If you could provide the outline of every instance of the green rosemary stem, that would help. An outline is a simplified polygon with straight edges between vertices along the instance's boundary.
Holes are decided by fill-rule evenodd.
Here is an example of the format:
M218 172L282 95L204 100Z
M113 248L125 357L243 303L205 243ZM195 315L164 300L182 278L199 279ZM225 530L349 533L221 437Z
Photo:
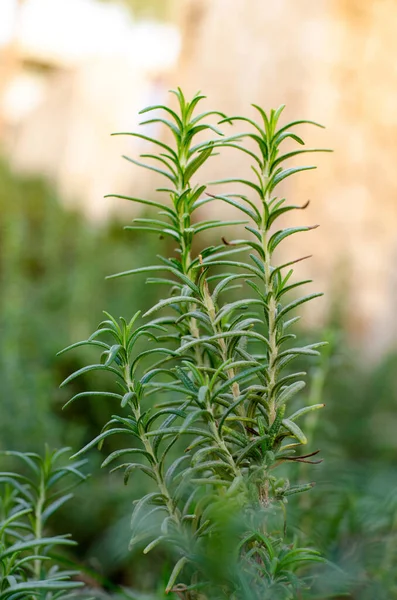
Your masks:
M156 478L156 482L161 493L165 499L167 509L170 515L179 526L180 524L179 514L175 506L164 480L159 463L150 440L141 426L139 429L139 435L146 451L150 456L152 460L152 465ZM128 392L134 392L134 386L130 376L130 368L127 363L124 368L124 379ZM130 406L136 422L138 422L141 416L140 404L131 402Z
M186 213L183 206L181 206L177 214L178 220L180 237L181 241L180 246L182 261L182 269L184 274L188 276L193 277L189 269L191 262L191 242L190 244L185 230L190 226L190 215ZM181 189L175 192L175 199L178 199L186 190L188 186L184 186L186 187ZM185 222L188 218L188 223Z
M214 334L221 334L222 330L221 326L215 324L216 314L216 310L209 288L207 281L204 281L204 305L207 310L207 313L211 323ZM222 361L225 362L228 360L227 351L227 346L224 338L220 338L218 343L221 351ZM240 388L238 382L234 382L232 385L232 391L234 400L238 399L240 395ZM232 368L227 370L227 374L230 380L235 377L235 370ZM242 417L243 415L243 411L241 407L237 408ZM200 255L200 262L202 265L202 258Z
M226 457L228 463L231 467L235 477L241 477L241 470L236 466L234 459L222 437L219 433L215 420L213 406L207 403L207 409L213 417L208 420L208 425L216 443ZM204 307L206 308L208 316L210 320L215 334L222 332L221 328L214 324L216 316L216 312L207 281L204 281ZM221 350L223 363L227 360L227 347L224 339L220 338L219 343ZM191 324L191 334L199 339L200 335L197 325L196 319L194 319L193 329ZM233 395L236 400L240 395L240 388L236 381L232 386ZM197 365L203 366L204 362L200 350L198 356L196 352ZM228 369L227 374L231 380L235 375L234 369ZM197 329L197 335L195 335L194 325ZM202 259L199 255L200 262L202 265ZM239 413L242 408L238 407Z
M181 207L178 216L179 230L181 242L181 254L182 272L194 282L194 277L193 272L190 267L192 261L191 256L191 242L186 234L186 230L190 225L190 215L188 211L185 212L184 207ZM189 321L189 327L191 335L196 339L200 339L200 333L196 318L192 317ZM204 363L199 345L195 345L195 351L196 361L200 364ZM176 193L176 197L177 197L183 194L189 186L187 185L183 188L179 189ZM196 305L192 303L192 309L195 310ZM186 219L188 219L187 227L186 224Z
M45 488L45 473L43 472L40 479L39 494L36 505L34 515L35 522L34 527L34 531L35 539L39 540L42 536L42 515L44 504L46 499ZM36 579L40 580L41 574L41 566L42 562L39 558L34 561L34 572ZM37 547L36 549L36 553L39 554L41 548Z
M182 269L184 274L194 281L193 271L190 269L191 259L191 242L189 238L186 234L186 229L190 228L190 213L182 205L178 212L178 219L181 244ZM222 329L214 324L216 315L215 308L207 283L205 280L204 287L204 296L205 306L215 334L222 333ZM189 327L191 335L196 339L200 339L200 333L196 318L192 317L189 321ZM175 194L175 199L181 196L190 186L190 181L183 185L179 182ZM195 345L195 350L196 360L199 366L204 366L204 361L199 345ZM222 337L219 341L223 361L227 361L227 348L225 340ZM180 168L184 175L182 179L185 179L185 174L186 162L184 159L185 153L179 153ZM236 381L232 386L232 391L235 401L240 395L240 390L239 385ZM230 379L234 378L235 374L234 369L228 369L227 374ZM196 305L193 304L191 308L195 309ZM240 406L239 412L243 411ZM200 255L200 261L202 265L201 255ZM185 222L188 218L188 223Z
M219 433L218 428L216 425L215 420L211 420L209 423L209 428L218 446L223 452L232 470L234 477L237 478L241 477L242 474L240 468L236 464L231 453L230 452L225 442Z
M262 245L264 256L264 266L265 270L264 279L265 286L268 303L268 339L269 343L268 354L268 411L269 426L271 426L275 420L276 416L276 412L275 399L273 393L277 375L276 364L278 353L277 337L276 318L277 305L275 296L275 292L271 276L271 252L267 241L268 228L266 224L266 210L264 206L263 212L261 229ZM267 192L264 196L263 201L268 208L270 201L270 194ZM266 184L268 178L269 168L268 164L265 169L264 182Z

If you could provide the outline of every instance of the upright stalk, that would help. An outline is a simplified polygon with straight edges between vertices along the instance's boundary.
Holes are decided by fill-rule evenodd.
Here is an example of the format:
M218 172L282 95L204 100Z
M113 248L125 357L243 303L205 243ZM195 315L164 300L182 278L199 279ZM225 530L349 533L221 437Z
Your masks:
M42 514L46 498L45 471L44 473L44 469L41 473L39 488L39 492L36 503L34 514L35 523L34 524L34 529L35 539L39 540L43 537L42 524ZM41 559L36 559L34 563L34 571L36 579L39 580L41 577L41 567L42 563ZM39 554L40 547L38 546L36 549L36 554Z
M171 238L176 247L172 258L159 257L159 264L118 273L114 277L150 272L150 282L168 285L169 293L144 313L145 324L136 328L137 313L128 323L108 315L91 337L68 348L84 345L101 347L101 360L70 375L62 385L89 371L106 370L119 380L123 393L87 391L72 398L101 394L119 402L130 414L113 416L99 435L77 454L83 453L113 434L126 433L133 442L130 447L114 451L104 460L103 467L126 455L140 455L141 461L119 464L115 469L125 469L125 482L132 471L139 469L155 481L156 490L143 496L133 508L131 546L147 538L146 553L160 543L167 544L176 560L165 591L197 600L228 597L238 600L260 600L282 590L284 600L298 598L300 585L295 571L304 563L321 560L317 551L289 544L285 505L289 496L310 489L313 484L294 484L274 470L285 461L309 462L314 453L295 455L308 440L296 421L322 404L310 405L287 413L290 401L306 384L300 379L305 373L281 371L299 355L317 355L320 344L290 347L295 336L284 331L297 320L288 313L320 294L312 294L284 303L284 296L306 282L289 283L293 261L279 266L272 265L273 252L286 237L312 227L295 227L271 231L279 216L291 210L305 207L289 206L275 195L276 186L290 175L312 167L283 168L284 161L296 155L316 150L296 150L280 156L280 146L288 137L302 146L303 140L290 130L304 120L277 127L282 108L267 114L257 106L263 125L244 117L228 117L214 110L194 116L195 109L202 96L196 95L189 103L178 89L178 111L165 106L152 106L141 112L161 111L168 118L156 117L143 123L161 122L174 135L174 146L138 133L129 133L161 148L158 154L141 155L153 162L128 161L163 175L172 186L158 190L168 195L170 204L138 198L127 199L159 210L159 218L136 218L128 228ZM191 184L201 166L222 146L235 147L251 156L257 180L229 179L221 183L239 183L255 191L261 207L245 195L232 193L221 196L204 195L207 186ZM203 248L195 257L191 248L196 235L204 231L244 223L252 237ZM243 221L204 220L195 222L195 211L215 198L239 208L244 215ZM230 137L203 120L214 113L225 123L241 120L253 127L253 132ZM270 506L280 507L284 520L283 535L267 521ZM211 552L225 552L225 568L222 573L207 562ZM229 293L238 278L245 280L244 297L237 299ZM148 337L152 345L143 352L135 347L141 336ZM184 451L175 457L169 451L188 436ZM197 142L197 134L215 132L216 139ZM239 143L247 137L256 144L256 152ZM163 510L160 532L151 518ZM173 311L164 317L153 318L154 314L165 309ZM252 250L249 259L240 258L240 250ZM256 297L247 295L252 288ZM227 529L232 520L232 533Z

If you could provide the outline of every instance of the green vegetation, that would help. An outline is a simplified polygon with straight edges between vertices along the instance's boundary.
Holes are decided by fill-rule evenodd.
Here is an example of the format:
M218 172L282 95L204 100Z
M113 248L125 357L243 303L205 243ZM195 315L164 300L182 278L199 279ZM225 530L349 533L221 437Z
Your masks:
M126 485L131 475L139 470L155 482L155 487L136 502L131 521L132 535L129 546L132 550L144 543L144 555L160 545L172 556L173 568L166 588L188 599L221 598L294 598L299 591L307 588L307 578L300 579L297 572L305 564L322 561L319 552L295 542L287 535L287 498L310 489L313 483L290 482L280 469L286 462L311 463L316 452L296 453L308 440L296 421L324 404L291 405L292 399L305 387L304 372L285 370L299 356L319 356L317 349L324 343L300 344L288 329L299 320L291 311L322 294L312 294L285 301L285 295L308 281L291 283L292 265L302 258L280 265L273 265L273 253L285 238L313 227L273 229L280 216L299 207L288 204L274 194L279 183L289 176L312 167L284 168L284 162L294 156L319 150L300 149L281 155L280 148L289 137L303 146L303 142L292 130L307 120L278 126L283 107L269 115L257 106L262 124L243 118L253 129L252 133L227 137L216 127L205 122L211 115L229 123L243 117L229 118L216 111L197 114L197 105L204 96L197 95L189 103L178 89L178 112L161 105L142 110L156 114L141 124L164 123L175 137L173 146L139 133L131 133L161 148L158 154L142 154L147 163L127 159L164 176L169 187L158 190L170 196L171 205L148 199L126 198L134 202L158 208L158 218L136 218L128 229L171 238L176 247L172 257L159 256L158 264L118 273L117 277L149 273L149 281L167 289L161 300L145 312L143 324L138 322L139 311L132 318L116 320L110 313L95 332L85 340L71 345L67 351L82 346L96 347L101 358L66 377L62 387L88 372L109 372L117 382L112 392L96 390L73 396L72 401L103 395L121 406L121 414L113 414L100 433L75 456L80 455L115 434L124 436L126 447L111 453L101 466L117 463L113 471L122 469ZM245 151L253 161L254 181L241 179L222 180L217 183L242 183L259 195L259 207L242 194L208 195L206 185L190 183L203 165L225 146ZM245 224L250 237L200 249L193 254L193 241L204 231ZM238 208L243 213L244 221L195 220L195 211L217 198ZM226 299L242 278L248 286L242 286L243 297L231 302ZM256 154L239 144L249 137L259 146ZM142 337L153 343L144 352L138 345ZM205 142L197 139L202 132L218 136ZM207 557L211 556L218 566L215 572ZM156 115L160 110L171 120Z
M133 265L136 256L144 256L148 241L135 236L133 249L127 235L120 235L119 225L115 223L96 229L79 215L64 210L58 203L53 191L40 180L14 177L3 164L0 168L0 199L1 221L0 252L0 350L2 417L0 424L0 449L14 449L41 452L44 439L52 446L79 444L89 424L79 424L80 418L78 411L66 414L60 410L68 395L59 391L59 383L70 368L79 365L79 358L54 360L56 352L75 339L87 335L97 321L104 305L116 313L123 313L128 306L135 311L138 307L138 297L150 302L154 292L142 282L120 282L120 286L110 286L104 277L123 265ZM97 403L91 416L93 432L96 424ZM152 252L156 253L163 242L153 243ZM67 427L71 417L75 423L73 427ZM91 407L85 406L85 415L89 414Z
M84 583L70 580L78 572L64 569L56 564L56 553L59 547L67 547L75 545L68 535L58 536L46 536L44 532L47 522L53 518L54 513L72 497L70 490L74 485L69 483L70 476L83 480L87 478L78 470L86 461L71 463L65 466L59 464L61 457L67 450L51 453L46 449L44 458L32 453L9 452L5 453L24 462L28 472L28 476L6 471L0 473L1 500L0 505L0 562L1 566L0 597L9 600L17 598L33 598L38 597L66 600L74 596L72 590L82 587Z
M280 169L278 148L287 134L300 145L302 139L279 123L280 112L259 113L259 121L248 121L245 136L226 137L231 119L217 113L223 124L208 128L194 113L197 98L188 104L179 93L180 113L165 107L176 145L158 146L162 154L145 156L164 171L171 203L139 199L151 212L133 221L131 234L120 235L118 223L98 229L60 208L47 185L13 176L2 167L0 201L2 212L0 291L1 313L1 448L41 452L45 439L55 448L67 444L84 451L104 442L103 471L98 471L99 452L90 452L85 470L94 476L75 491L77 498L55 506L58 516L37 528L38 498L42 513L54 499L35 494L53 473L52 454L18 456L0 457L3 479L2 553L16 542L15 531L4 524L11 514L22 510L20 534L37 549L42 536L54 539L36 555L23 554L27 565L11 580L2 562L2 597L56 598L50 588L52 576L88 582L89 597L137 597L124 588L150 591L154 598L168 597L199 598L328 598L391 599L397 594L397 507L393 402L396 395L395 358L390 357L372 371L356 363L339 327L334 325L322 335L329 343L318 356L312 335L294 327L299 343L280 329L299 305L297 283L273 261L273 251L287 236L310 228L268 230L289 206L274 198L274 185L296 170ZM229 181L231 194L217 196L215 187L192 186L204 161L212 159L225 146L248 153L257 171L251 180ZM248 233L238 240L223 240L225 222L200 221L204 212L195 210L216 200L239 207ZM52 548L68 530L80 544L60 556ZM234 189L238 183L260 196L256 204ZM28 582L27 592L11 597L8 588ZM104 282L105 274L120 272L134 276ZM201 233L207 229L215 245L203 247ZM55 352L69 344L79 347L54 359ZM193 140L202 131L212 138L209 142ZM246 136L256 143L257 152L245 146ZM95 330L104 306L110 312ZM308 388L303 389L302 371L308 371ZM63 587L58 594L81 595ZM115 475L107 475L108 464L115 468ZM152 245L144 229L154 233ZM75 400L61 412L62 403ZM317 464L319 448L324 462ZM56 389L62 379L67 386ZM45 582L34 590L35 581ZM124 470L125 488L119 470Z

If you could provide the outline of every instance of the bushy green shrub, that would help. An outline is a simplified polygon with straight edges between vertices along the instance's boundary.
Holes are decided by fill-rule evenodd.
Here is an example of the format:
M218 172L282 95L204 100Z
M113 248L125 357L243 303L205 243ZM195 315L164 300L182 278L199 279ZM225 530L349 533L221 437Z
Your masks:
M222 598L293 598L307 587L308 579L298 575L302 566L322 560L317 551L299 545L288 533L286 507L289 497L311 489L313 483L289 481L282 469L286 462L313 463L316 452L296 453L308 440L296 421L324 404L297 405L291 400L304 389L303 372L285 370L299 356L316 356L322 343L300 344L289 330L300 319L293 313L300 305L321 295L317 293L284 299L307 281L291 282L292 267L301 257L281 265L274 264L274 251L285 238L313 227L277 228L279 217L290 211L306 207L290 205L276 195L276 187L289 176L314 167L284 167L285 160L318 149L299 149L281 154L286 139L305 144L295 132L295 126L313 122L299 121L279 126L282 107L268 115L258 106L260 122L241 117L228 118L215 110L197 115L196 108L203 96L197 95L189 103L178 89L178 113L166 106L152 106L141 112L164 111L167 118L155 116L142 124L164 122L176 139L173 146L140 133L131 133L159 147L159 153L141 155L147 162L128 160L164 176L168 187L158 190L168 195L171 203L128 197L130 201L157 208L159 218L136 218L129 229L171 238L177 248L170 259L160 255L156 266L139 267L117 275L149 273L151 282L167 288L165 296L142 316L151 318L138 325L139 312L130 319L116 320L110 313L90 337L69 347L92 346L99 350L101 359L78 370L64 380L62 387L89 372L110 373L117 384L113 392L99 389L74 395L70 402L100 395L120 404L122 413L113 415L101 432L75 456L117 434L124 437L125 447L110 454L102 466L122 460L113 470L123 470L125 484L136 470L153 479L155 488L137 501L132 516L130 549L143 544L145 554L161 544L175 563L165 590L187 599ZM202 165L224 146L246 152L252 159L253 181L240 177L216 182L245 185L257 195L257 205L241 192L213 196L202 183L193 184ZM203 231L244 224L249 237L204 248L193 254L193 239ZM244 221L195 220L196 210L216 198L241 210ZM228 137L204 120L213 115L221 118L221 124L241 120L251 126L251 132ZM243 298L230 302L230 293L244 279ZM147 338L154 346L142 352L140 338ZM256 142L255 152L243 145L246 138ZM202 132L219 136L209 141L200 141ZM157 316L164 309L172 309L171 315Z

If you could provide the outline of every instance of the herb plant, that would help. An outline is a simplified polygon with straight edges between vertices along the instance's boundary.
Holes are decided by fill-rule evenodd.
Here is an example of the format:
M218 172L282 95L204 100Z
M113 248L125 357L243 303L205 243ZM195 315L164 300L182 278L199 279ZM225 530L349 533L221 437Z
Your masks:
M6 600L28 599L55 600L65 600L75 597L74 589L82 587L82 583L72 579L78 572L60 567L58 553L60 548L76 545L68 535L52 536L47 533L47 521L53 518L54 513L74 495L69 490L79 481L87 479L80 469L85 460L63 465L61 461L66 449L51 453L47 448L44 457L33 453L7 452L8 456L22 461L26 472L0 472L0 598ZM70 482L71 475L74 481Z
M171 238L176 254L168 258L159 255L157 264L120 273L113 277L148 275L147 281L165 291L163 298L142 315L118 319L109 314L90 337L69 347L66 351L86 344L99 349L99 360L72 373L62 385L90 371L106 371L115 381L114 392L96 390L76 394L69 402L87 397L104 396L120 407L97 436L74 456L79 456L114 435L123 434L126 446L107 455L102 466L124 471L125 484L136 470L153 480L153 489L135 502L131 523L131 549L137 546L147 553L160 545L174 563L166 589L185 599L228 598L294 598L311 584L307 565L323 560L317 551L301 546L288 530L286 506L290 497L310 489L313 483L289 482L285 466L292 463L312 463L316 451L302 454L300 448L308 442L299 424L307 413L322 408L324 404L306 405L300 400L305 374L291 369L295 357L316 356L322 343L300 345L291 330L299 318L294 310L322 294L295 295L307 281L292 281L293 267L302 257L277 265L273 253L287 237L314 227L277 228L279 218L287 212L307 207L291 205L276 195L278 185L288 177L314 166L285 167L286 160L318 149L306 149L294 127L312 121L297 121L280 126L279 122L283 107L268 114L256 105L259 122L245 117L229 117L216 110L195 115L202 96L197 94L190 102L177 90L178 109L152 105L141 112L155 114L142 124L163 123L173 136L173 144L138 133L127 133L153 145L159 153L142 153L143 162L130 158L126 160L164 176L167 187L157 190L167 201L113 195L157 210L157 217L136 218L128 228ZM250 156L254 178L237 177L213 182L210 189L197 178L202 166L226 147ZM202 220L206 205L217 199L242 211L242 221ZM200 232L220 228L219 245L200 248ZM251 129L245 133L227 137L221 129L240 119ZM223 228L241 226L248 232L242 239L226 241ZM227 194L214 193L216 183L247 187L249 196L233 189ZM281 154L286 139L299 144L297 149ZM150 347L142 352L141 339L150 340ZM219 122L216 127L206 121L215 117Z

